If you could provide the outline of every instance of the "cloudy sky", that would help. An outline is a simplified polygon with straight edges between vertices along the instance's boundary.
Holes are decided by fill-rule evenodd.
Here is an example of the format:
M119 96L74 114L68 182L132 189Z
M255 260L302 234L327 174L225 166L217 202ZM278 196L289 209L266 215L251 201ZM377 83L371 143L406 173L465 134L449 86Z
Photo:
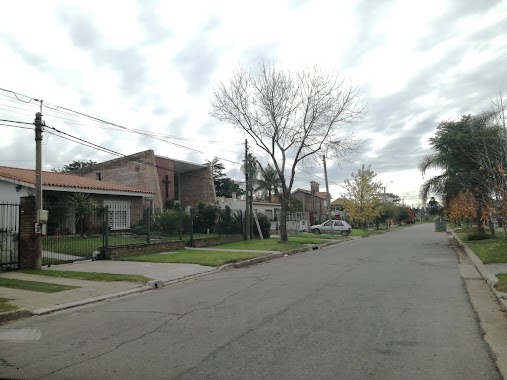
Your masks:
M361 89L362 101L368 108L368 115L354 128L364 141L361 152L350 157L350 162L328 163L331 195L335 198L343 191L339 185L363 164L370 165L390 192L394 192L411 204L419 203L417 193L423 179L417 169L421 157L430 152L428 141L440 121L488 110L499 90L507 91L507 1L447 0L407 1L382 0L336 1L299 0L281 1L119 1L21 1L0 1L0 119L32 122L39 105L29 97L45 101L43 112L46 124L67 134L123 154L152 149L159 155L201 163L219 156L226 167L226 175L240 180L242 175L237 164L244 156L244 134L230 126L219 123L209 116L211 92L214 84L227 80L239 65L254 68L263 60L293 69L317 65L325 70L338 72ZM34 168L35 145L33 130L0 125L0 166ZM112 159L114 155L45 133L43 149L44 170L62 166L76 159L101 161ZM324 184L322 164L298 171L295 188L308 188L311 180ZM69 110L111 122L130 130L105 125ZM153 133L157 138L149 138L131 130ZM253 147L253 152L263 159L261 149ZM0 124L31 126L0 121Z

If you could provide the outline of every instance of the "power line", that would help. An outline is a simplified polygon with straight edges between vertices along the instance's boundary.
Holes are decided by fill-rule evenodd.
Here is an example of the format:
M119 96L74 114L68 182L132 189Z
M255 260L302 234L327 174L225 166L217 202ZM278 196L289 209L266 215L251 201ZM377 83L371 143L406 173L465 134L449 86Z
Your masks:
M64 107L52 104L50 105L47 103L40 100L41 105L42 105L48 109L65 114L73 114L96 121L97 122L113 126L122 130L128 131L132 133L135 133L176 146L199 153L204 154L208 154L202 151L173 142L156 136L155 134L144 131L128 128L124 126L101 119L87 114ZM0 90L11 93L20 101L26 103L30 103L32 100L40 102L38 99L14 92L15 91L0 88ZM219 157L221 160L226 161L237 164L240 163ZM19 95L30 99L29 101L25 101L16 96ZM26 109L18 108L19 109L26 111ZM17 108L18 107L8 106L9 107Z
M33 125L33 123L19 121L9 120L4 119L0 119L0 121L6 122L17 123L24 124Z
M11 125L0 123L0 126L5 126L14 128L23 129L33 130L33 128L27 127L17 126Z

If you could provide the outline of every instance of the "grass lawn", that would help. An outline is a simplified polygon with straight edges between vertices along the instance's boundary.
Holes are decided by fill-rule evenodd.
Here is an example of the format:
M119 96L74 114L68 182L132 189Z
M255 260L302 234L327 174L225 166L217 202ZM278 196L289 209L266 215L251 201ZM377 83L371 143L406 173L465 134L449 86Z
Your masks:
M335 232L332 237L331 234L319 234L307 233L304 232L300 233L291 234L288 239L291 241L300 241L292 238L299 238L318 239L332 239L341 240L345 239L340 234Z
M231 263L241 261L248 259L268 255L264 253L236 252L216 251L183 250L173 253L157 253L126 257L119 259L125 261L158 262L156 263L184 263L197 264L207 266L219 266L227 263Z
M22 270L18 272L33 275L38 275L50 277L63 278L83 280L94 281L113 282L117 281L136 282L141 282L145 283L151 279L141 275L115 274L92 272L63 271L61 270Z
M325 244L327 239L330 242L335 240L344 240L344 238L336 237L336 235L332 241L331 239L331 235L327 235L330 237L328 238L320 238L320 234L316 236L311 236L305 237L301 236L292 237L294 236L289 236L289 242L295 242L303 244Z
M352 229L352 231L351 236L358 237L366 237L374 235L376 235L384 233L389 230L379 228L378 230L376 229L366 229L368 230L360 229Z
M507 243L503 243L503 237L499 233L495 238L485 239L486 240L471 241L467 240L467 234L462 232L461 233L457 233L457 235L481 260L484 264L501 263L507 263Z
M505 274L497 274L496 276L499 280L497 284L495 286L496 290L507 293L507 274L503 273Z
M18 309L18 307L14 305L12 305L8 303L9 299L3 298L0 297L0 313L14 310Z
M80 256L91 256L94 251L98 250L98 248L103 246L103 241L102 236L85 237L65 236L59 236L57 237L49 237L43 238L43 250L47 251ZM132 237L126 238L125 237L109 236L109 246L136 244L146 243L145 239Z
M49 293L53 293L73 289L80 288L76 286L72 286L38 282L4 278L0 278L0 287L4 287L25 290L39 292Z
M301 248L302 244L294 241L286 243L280 243L278 238L270 238L268 239L259 239L242 241L223 244L215 246L212 248L227 249L256 250L278 251L283 252Z

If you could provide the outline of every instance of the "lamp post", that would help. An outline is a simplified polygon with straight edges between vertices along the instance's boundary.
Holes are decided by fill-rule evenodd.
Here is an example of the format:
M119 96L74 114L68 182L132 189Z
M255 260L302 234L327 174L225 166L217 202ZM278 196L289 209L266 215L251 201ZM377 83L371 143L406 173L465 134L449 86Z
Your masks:
M386 203L387 203L386 194L387 185L394 182L395 181L390 181L385 185L383 189L384 189L384 205L385 211L384 210L385 214L387 210ZM388 219L386 214L386 229L390 228L389 227L389 224Z

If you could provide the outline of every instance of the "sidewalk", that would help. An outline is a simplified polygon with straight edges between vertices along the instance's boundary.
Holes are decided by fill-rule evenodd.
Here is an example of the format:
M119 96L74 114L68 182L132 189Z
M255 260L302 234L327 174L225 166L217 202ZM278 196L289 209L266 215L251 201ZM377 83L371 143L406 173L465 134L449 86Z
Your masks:
M84 261L75 263L56 265L49 268L43 267L47 271L56 270L86 272L94 272L118 274L131 274L142 275L152 280L146 283L124 282L103 282L50 277L26 274L14 271L0 273L0 278L5 278L65 285L77 286L79 288L53 293L46 293L0 287L0 298L10 299L9 304L17 306L21 309L12 312L0 313L0 323L21 317L44 314L56 311L135 293L146 291L161 286L165 283L169 283L183 279L216 271L217 268L193 264L148 263L99 260L100 261Z
M450 230L451 234L456 240L482 277L488 284L498 300L503 310L507 312L507 293L498 292L494 287L494 286L498 281L496 274L507 273L507 263L484 264L480 259L466 244L461 241L454 231Z

